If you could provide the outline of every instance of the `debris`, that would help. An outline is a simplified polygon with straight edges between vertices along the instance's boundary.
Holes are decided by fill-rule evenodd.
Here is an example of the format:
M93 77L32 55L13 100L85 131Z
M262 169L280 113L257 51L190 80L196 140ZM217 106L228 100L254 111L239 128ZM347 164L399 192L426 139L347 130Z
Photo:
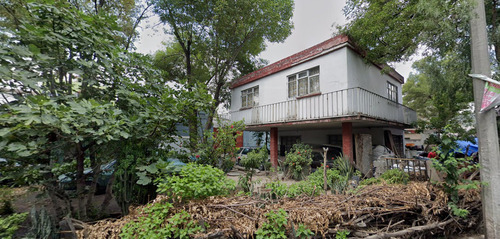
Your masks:
M350 194L328 195L323 195L316 197L285 198L280 200L262 199L244 196L236 197L213 197L203 200L194 200L188 203L176 205L171 211L172 215L183 210L189 213L193 220L205 222L209 224L207 231L192 236L196 238L251 238L262 223L266 221L264 214L271 210L284 209L288 214L290 223L286 229L290 232L293 225L303 224L319 236L335 235L336 231L345 230L349 231L354 235L371 238L410 237L444 235L455 234L476 229L481 220L481 207L479 190L460 191L461 207L469 210L469 216L465 218L453 217L448 206L448 197L440 188L427 182L411 182L407 185L372 185L361 188ZM130 215L118 220L104 220L88 226L83 230L77 231L79 238L118 238L122 227L128 222L139 217L138 207ZM162 200L158 197L155 201Z

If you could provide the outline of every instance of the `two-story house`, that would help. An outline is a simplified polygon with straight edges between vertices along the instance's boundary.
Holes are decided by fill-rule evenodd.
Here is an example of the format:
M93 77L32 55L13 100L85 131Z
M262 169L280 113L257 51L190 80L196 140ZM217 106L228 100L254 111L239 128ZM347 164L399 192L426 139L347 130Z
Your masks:
M358 158L356 164L360 165L362 161L368 162L363 171L368 170L372 145L390 145L402 155L404 149L403 129L416 120L416 112L402 105L402 85L404 80L402 76L393 70L388 71L382 66L370 63L363 57L363 53L347 36L339 35L242 77L232 83L231 90L231 105L230 112L232 121L244 120L249 131L270 131L271 157L273 165L277 165L278 154L283 155L297 140L309 144L331 144L341 146L344 154L352 160Z

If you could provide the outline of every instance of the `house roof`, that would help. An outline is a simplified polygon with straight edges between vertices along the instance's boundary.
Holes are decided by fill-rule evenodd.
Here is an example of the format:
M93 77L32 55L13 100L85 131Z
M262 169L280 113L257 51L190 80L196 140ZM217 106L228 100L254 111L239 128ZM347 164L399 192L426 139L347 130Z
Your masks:
M330 52L340 49L344 47L348 47L352 49L361 56L364 57L364 53L354 43L347 35L339 35L325 41L278 61L253 72L246 75L234 81L230 88L235 88L257 80L302 63L318 57ZM404 77L394 70L390 70L387 74L402 84L404 81ZM387 66L383 64L373 64L380 69L382 69Z

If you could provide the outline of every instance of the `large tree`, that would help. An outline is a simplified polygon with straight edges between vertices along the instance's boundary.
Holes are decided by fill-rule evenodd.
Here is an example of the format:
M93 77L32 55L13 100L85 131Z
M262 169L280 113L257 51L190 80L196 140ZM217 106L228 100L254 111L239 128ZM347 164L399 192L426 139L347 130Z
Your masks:
M456 124L462 117L472 100L472 87L471 81L467 75L470 71L470 50L469 21L471 17L472 1L468 0L451 1L395 0L348 0L344 12L351 21L347 24L341 30L350 36L367 51L368 60L380 63L391 63L405 61L411 59L420 53L424 57L412 66L417 72L411 75L403 88L404 101L417 110L420 118L420 126L440 130L447 124ZM496 6L491 15L492 21L496 21ZM490 29L493 33L496 24L492 24ZM496 55L492 51L492 55L496 62Z
M178 115L183 108L173 94L181 95L168 87L156 69L152 68L152 58L127 51L127 42L115 15L102 12L98 14L88 13L64 1L26 3L25 14L19 25L6 26L0 30L0 89L5 97L0 108L0 155L20 164L24 179L31 178L43 185L53 202L59 217L71 214L87 220L87 212L91 211L92 199L101 164L112 159L120 160L120 145L148 139L151 148L161 148L158 142L167 142L172 137ZM74 212L64 193L60 191L56 180L60 174L76 172L78 207ZM84 175L85 160L89 159L94 174ZM86 192L85 181L87 175L93 178L91 190ZM74 168L64 172L65 165Z
M224 102L228 86L237 66L242 66L254 59L260 52L264 50L266 41L271 42L281 42L290 34L293 26L291 19L293 12L293 0L257 0L253 1L223 0L195 1L171 0L155 0L155 11L164 23L168 25L167 32L174 36L176 46L182 52L183 68L181 81L186 89L191 90L195 88L208 86L213 99L207 111L208 117L205 129L211 128L213 119L218 106ZM197 110L193 107L189 109L190 117L188 117L191 143L191 148L194 149L196 144L198 128L197 119ZM195 72L195 69L206 71L204 73Z

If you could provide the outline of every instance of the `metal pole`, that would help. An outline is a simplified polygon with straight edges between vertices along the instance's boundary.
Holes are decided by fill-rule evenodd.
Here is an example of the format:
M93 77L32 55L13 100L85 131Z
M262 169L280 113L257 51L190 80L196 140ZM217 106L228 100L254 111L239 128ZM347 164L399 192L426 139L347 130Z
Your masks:
M482 202L484 219L486 232L485 237L491 239L500 238L500 203L496 200L500 200L500 162L498 137L495 110L490 110L483 113L479 113L485 84L483 80L475 79L473 81L476 122L476 126L479 148L479 155L481 167L480 171L481 177L481 181L485 183L482 187ZM476 4L472 13L471 26L471 49L472 57L471 61L472 69L472 73L491 76L490 64L489 57L484 4L484 0L475 0Z

